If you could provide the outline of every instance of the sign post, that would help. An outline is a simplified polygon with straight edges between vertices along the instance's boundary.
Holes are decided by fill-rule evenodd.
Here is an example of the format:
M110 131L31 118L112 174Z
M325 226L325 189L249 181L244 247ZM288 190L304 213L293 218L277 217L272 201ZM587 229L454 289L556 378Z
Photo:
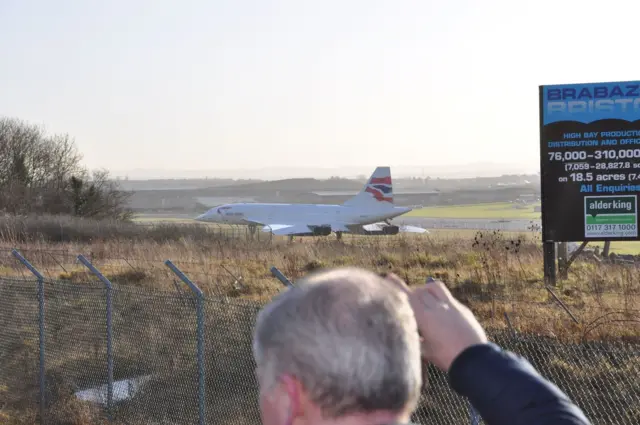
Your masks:
M543 241L545 248L545 280L555 281L555 242L592 241L638 240L638 196L640 192L640 81L539 86L540 117L542 225Z

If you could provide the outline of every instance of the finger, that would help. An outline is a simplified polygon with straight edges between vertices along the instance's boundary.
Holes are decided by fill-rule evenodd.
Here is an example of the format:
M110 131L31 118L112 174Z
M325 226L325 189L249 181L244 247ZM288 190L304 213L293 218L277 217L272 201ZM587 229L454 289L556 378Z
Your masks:
M393 285L407 294L411 294L411 290L408 286L400 277L393 273L389 273L384 279L392 283Z
M426 290L436 298L443 302L449 302L453 300L453 297L450 292L446 287L441 281L433 281L425 286Z
M417 307L423 310L427 309L435 309L439 307L443 302L431 293L427 285L417 290L412 293L410 298L415 311L416 307Z

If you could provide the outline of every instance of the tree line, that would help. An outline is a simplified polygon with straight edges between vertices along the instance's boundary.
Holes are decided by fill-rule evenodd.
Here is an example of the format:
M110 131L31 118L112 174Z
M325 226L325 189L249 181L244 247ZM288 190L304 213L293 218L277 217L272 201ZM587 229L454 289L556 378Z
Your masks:
M12 215L29 215L38 214L67 215L97 219L112 219L129 221L133 213L128 209L128 201L131 194L120 189L117 183L111 179L108 170L90 171L81 164L82 156L78 151L73 140L66 134L47 135L42 127L15 118L7 117L0 117L0 212Z

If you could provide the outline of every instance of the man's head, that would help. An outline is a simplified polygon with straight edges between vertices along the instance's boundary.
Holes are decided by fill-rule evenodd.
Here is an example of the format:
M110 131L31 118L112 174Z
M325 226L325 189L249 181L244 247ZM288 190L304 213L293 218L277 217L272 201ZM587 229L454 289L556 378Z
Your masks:
M371 272L354 268L341 268L313 274L296 283L296 287L288 289L262 310L258 316L254 338L254 354L258 368L257 372L260 385L260 404L264 425L291 425L297 418L308 423L350 417L370 420L380 416L381 423L391 423L398 418L407 418L416 406L422 384L421 377L420 346L415 319L406 295L391 283Z

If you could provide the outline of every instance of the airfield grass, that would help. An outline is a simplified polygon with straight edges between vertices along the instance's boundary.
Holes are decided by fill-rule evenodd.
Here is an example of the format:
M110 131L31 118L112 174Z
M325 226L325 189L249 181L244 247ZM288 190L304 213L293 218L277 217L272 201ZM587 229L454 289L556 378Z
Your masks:
M410 217L439 218L455 218L478 219L540 219L540 213L534 211L534 206L540 206L540 203L523 205L514 203L504 202L500 203L492 203L463 205L427 207L414 210L404 215Z
M189 218L169 217L149 216L141 215L134 217L132 221L139 223L157 223L161 222L180 223L190 223L195 221Z
M540 219L540 213L534 211L534 207L539 207L541 203L521 204L506 202L499 202L495 203L490 203L426 207L413 210L403 216L410 217L439 218L495 219ZM189 222L194 220L187 217L183 218L179 218L149 214L138 214L134 220L144 222L155 222L159 221L176 222Z
M472 239L478 232L477 230L467 229L430 229L430 233L434 237L445 239L457 238L462 239ZM620 242L612 241L610 245L610 253L614 253L620 255L640 255L640 242L628 241L624 241ZM500 233L506 238L516 238L523 233L521 232L515 232L501 231ZM585 249L589 250L599 246L601 251L604 247L604 242L589 242ZM536 244L542 246L541 238L531 238L531 242Z
M569 342L588 340L639 342L640 272L638 268L599 262L586 257L577 259L565 281L552 290L577 320L577 324L543 286L542 253L537 232L503 234L499 232L435 231L427 235L377 236L345 236L341 242L331 238L296 238L291 244L284 238L245 239L245 232L231 233L231 229L170 223L152 226L106 222L99 223L58 217L21 219L0 220L0 276L30 279L28 272L9 253L15 247L48 278L63 281L52 286L66 294L47 301L48 317L55 318L54 330L59 337L48 340L48 366L56 375L56 390L48 415L48 425L100 423L89 404L75 400L70 389L74 378L103 367L104 353L81 348L93 338L99 341L104 330L92 323L104 314L104 306L90 296L96 280L75 258L83 253L114 285L117 291L127 291L127 302L114 311L114 322L119 324L116 367L138 363L140 346L157 357L144 357L171 376L176 374L173 358L184 368L194 368L193 342L193 324L184 318L194 313L184 307L172 273L163 263L168 258L201 288L208 299L228 300L207 315L208 349L213 350L209 373L226 387L209 388L211 412L232 397L239 405L230 421L239 424L256 422L254 401L242 385L252 378L248 335L251 324L230 301L264 303L284 288L272 275L269 270L274 265L293 281L316 269L341 266L360 266L380 273L395 272L411 285L421 284L428 275L443 280L457 298L470 307L487 330L515 332ZM25 312L16 308L0 321L8 327L0 331L0 361L5 362L0 375L0 423L11 425L35 424L37 401L37 334L24 336ZM162 413L166 399L180 404L186 396L191 404L195 396L169 393L174 386L165 381L154 384L154 393L143 396L148 403L136 414L154 416L156 405ZM30 311L37 315L35 291L2 292L4 283L0 283L0 301L32 306ZM606 373L609 369L582 371L558 364L560 373L579 389L580 375ZM148 423L133 412L128 423ZM8 335L23 335L12 341L1 340ZM431 406L435 413L445 407Z
M365 267L380 272L392 271L401 275L411 284L421 283L428 276L440 277L453 288L465 288L474 291L485 291L490 285L493 293L531 301L547 300L543 286L542 253L539 233L459 230L432 230L428 235L410 234L394 236L344 235L341 242L334 237L297 238L291 243L285 238L257 232L258 238L250 239L245 227L174 224L166 223L150 226L79 220L63 217L0 220L0 276L25 277L25 270L10 254L10 249L17 248L49 279L65 279L75 283L93 279L85 267L77 262L77 254L83 254L116 283L158 290L175 290L171 272L162 262L169 259L200 284L206 294L238 297L262 302L281 289L281 285L270 273L271 266L276 266L291 279L296 279L308 272L319 268L352 265ZM558 292L581 293L588 298L595 280L599 283L598 292L608 290L622 294L640 287L640 272L623 266L601 263L587 258L576 261L567 281L561 282ZM240 276L245 283L242 290L233 289L233 276ZM525 323L526 327L546 326L544 318L539 324Z

